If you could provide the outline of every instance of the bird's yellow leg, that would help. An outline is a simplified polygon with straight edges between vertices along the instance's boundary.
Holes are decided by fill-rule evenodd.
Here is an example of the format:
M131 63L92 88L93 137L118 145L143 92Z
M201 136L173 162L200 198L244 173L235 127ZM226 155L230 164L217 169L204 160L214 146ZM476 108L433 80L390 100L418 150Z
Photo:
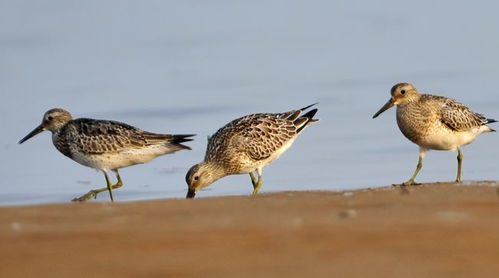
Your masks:
M255 188L257 184L257 180L254 175L253 172L250 172L249 175L251 179L253 187Z
M252 195L255 196L258 192L262 185L262 171L261 169L257 169L258 179L256 182L256 184L254 183L253 182L254 188ZM251 173L250 176L252 176L252 182L254 181L254 177Z
M422 150L420 150L418 162L416 169L410 180L402 184L402 185L406 186L411 185L417 185L417 183L415 181L415 179L418 174L422 168L423 164L423 159L425 155L425 152Z
M120 188L123 184L118 171L114 170L116 174L117 179L117 183L114 185L112 185L106 172L103 172L105 176L107 187L99 189L92 190L87 193L81 197L75 198L71 201L76 202L83 202L88 200L92 198L96 198L97 194L98 194L105 191L109 191L111 201L115 201L112 194L112 190L115 189Z
M109 195L110 195L111 202L114 202L114 200L112 192L112 186L110 182L109 178L106 172L104 172L105 177L107 186L107 190L109 191ZM99 193L101 192L97 192L97 194Z
M464 157L460 149L458 149L458 154L457 158L458 162L458 168L456 181L457 183L461 183L461 175L462 165L463 157Z

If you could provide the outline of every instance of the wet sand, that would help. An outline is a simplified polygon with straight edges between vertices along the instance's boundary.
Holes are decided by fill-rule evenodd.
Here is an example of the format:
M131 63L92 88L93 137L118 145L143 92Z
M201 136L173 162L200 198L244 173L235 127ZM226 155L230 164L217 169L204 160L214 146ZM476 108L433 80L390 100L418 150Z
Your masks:
M329 192L287 192L249 197L226 197L189 200L167 200L127 203L92 203L0 208L0 277L277 277L445 277L496 277L499 273L499 210L498 183L485 182L462 185L440 183L413 187L405 190L395 187L339 193Z

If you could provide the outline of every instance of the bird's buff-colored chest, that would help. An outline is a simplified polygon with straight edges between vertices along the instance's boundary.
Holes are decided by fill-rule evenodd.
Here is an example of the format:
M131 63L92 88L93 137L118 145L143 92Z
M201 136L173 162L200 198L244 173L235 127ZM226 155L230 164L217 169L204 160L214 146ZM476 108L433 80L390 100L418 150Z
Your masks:
M452 151L456 150L462 146L469 144L475 140L477 136L483 132L479 127L464 131L457 131L453 130L444 124L441 120L438 112L437 107L427 106L406 105L397 107L397 122L400 129L405 137L422 148L428 150L445 150Z

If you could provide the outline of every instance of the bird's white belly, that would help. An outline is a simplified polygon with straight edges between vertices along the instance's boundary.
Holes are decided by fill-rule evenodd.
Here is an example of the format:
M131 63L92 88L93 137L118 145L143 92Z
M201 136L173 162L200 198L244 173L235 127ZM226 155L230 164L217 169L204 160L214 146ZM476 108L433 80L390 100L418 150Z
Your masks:
M109 170L122 168L138 164L146 163L161 155L169 153L166 147L159 145L158 145L140 149L131 149L113 153L93 154L85 154L78 152L72 152L72 159L85 166L106 171Z
M291 146L293 144L296 137L290 140L275 152L265 161L265 165L269 164L274 161L287 151Z
M460 132L444 130L435 132L432 132L424 137L418 145L424 149L443 150L454 151L461 147L469 144L475 140L483 131L481 128L477 128L467 131L460 131Z
M296 138L296 137L290 140L280 148L275 151L271 156L266 159L262 160L257 163L257 165L252 165L254 166L249 168L252 168L249 172L255 171L256 169L260 169L276 160L277 159L290 148Z

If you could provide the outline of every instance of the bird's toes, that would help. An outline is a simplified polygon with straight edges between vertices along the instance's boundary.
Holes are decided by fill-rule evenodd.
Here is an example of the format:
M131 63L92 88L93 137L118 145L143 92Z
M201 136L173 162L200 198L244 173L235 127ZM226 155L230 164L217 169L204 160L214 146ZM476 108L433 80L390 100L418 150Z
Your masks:
M98 192L95 190L91 190L91 191L84 195L80 197L75 198L71 201L74 202L84 202L92 198L96 198Z

